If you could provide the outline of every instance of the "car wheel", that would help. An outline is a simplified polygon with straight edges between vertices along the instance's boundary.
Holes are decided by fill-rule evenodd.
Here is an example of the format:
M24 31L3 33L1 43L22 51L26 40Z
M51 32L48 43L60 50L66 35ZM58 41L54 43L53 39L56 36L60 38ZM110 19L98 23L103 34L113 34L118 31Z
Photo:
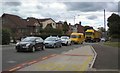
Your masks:
M45 46L44 47L43 45L42 50L45 50Z
M62 47L62 44L60 44L60 47Z
M32 50L32 52L35 52L35 47L33 45Z
M17 52L20 52L20 50L17 50Z
M65 45L67 46L68 45L68 41Z
M57 46L53 45L53 49L54 48Z

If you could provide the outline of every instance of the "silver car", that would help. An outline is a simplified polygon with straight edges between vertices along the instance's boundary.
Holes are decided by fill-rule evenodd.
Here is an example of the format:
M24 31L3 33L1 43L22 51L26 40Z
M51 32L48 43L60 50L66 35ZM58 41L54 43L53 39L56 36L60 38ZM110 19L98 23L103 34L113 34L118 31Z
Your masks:
M51 36L49 37L47 37L44 41L45 47L54 47L52 48L58 47L62 47L61 39L59 37L55 37Z

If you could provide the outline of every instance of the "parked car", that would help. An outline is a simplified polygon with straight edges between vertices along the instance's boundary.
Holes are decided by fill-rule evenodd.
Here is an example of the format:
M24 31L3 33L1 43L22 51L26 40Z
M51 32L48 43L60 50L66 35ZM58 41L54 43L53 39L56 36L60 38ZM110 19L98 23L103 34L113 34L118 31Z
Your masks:
M24 51L28 51L35 52L37 50L41 50L39 49L44 50L45 49L44 40L40 37L27 37L21 40L21 41L17 43L15 49L16 47L17 52Z
M103 42L107 41L106 40L103 36L100 41Z
M71 41L69 37L67 36L61 36L61 40L63 45L71 45Z
M59 37L55 37L54 35L54 37L52 36L48 37L47 37L44 42L46 48L47 47L55 47L53 48L58 47L62 47L61 39Z

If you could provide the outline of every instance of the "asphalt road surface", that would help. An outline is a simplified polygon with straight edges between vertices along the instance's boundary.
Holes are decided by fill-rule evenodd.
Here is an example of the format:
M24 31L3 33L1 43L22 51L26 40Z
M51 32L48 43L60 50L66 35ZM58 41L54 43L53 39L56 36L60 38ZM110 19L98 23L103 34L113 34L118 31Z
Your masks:
M92 44L92 45L97 53L97 57L93 66L93 68L98 69L98 70L101 69L116 70L115 69L117 70L118 68L118 48L107 46L100 44Z
M46 50L44 51L40 50L42 51L37 51L33 53L31 52L16 52L15 47L16 46L10 45L8 46L3 46L2 49L2 69L3 71L7 70L12 67L14 67L14 66L25 62L34 60L40 58L50 55L55 54L59 54L70 50L81 46L82 45L76 45L66 46L62 46L62 48L46 48Z
M16 46L11 45L9 46L3 46L2 49L2 69L3 71L8 69L16 65L23 63L27 61L29 61L40 58L50 55L55 54L60 54L64 52L66 52L72 49L74 49L83 45L79 45L64 46L61 48L46 48L46 50L44 51L36 51L35 53L29 52L16 52L15 48L14 47ZM95 50L97 53L97 57L93 66L93 68L96 68L94 69L101 71L99 70L104 70L108 69L109 70L107 71L112 70L118 69L118 48L108 47L110 46L105 46L101 44L93 43L85 43L84 45L92 45ZM91 73L93 73L92 71Z

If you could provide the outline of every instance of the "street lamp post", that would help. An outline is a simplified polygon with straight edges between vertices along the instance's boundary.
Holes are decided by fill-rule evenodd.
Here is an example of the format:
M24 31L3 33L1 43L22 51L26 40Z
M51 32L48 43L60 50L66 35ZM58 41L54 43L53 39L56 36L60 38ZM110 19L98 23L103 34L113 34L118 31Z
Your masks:
M74 24L75 26L75 22L76 16L81 16L79 15L75 15L74 18Z

